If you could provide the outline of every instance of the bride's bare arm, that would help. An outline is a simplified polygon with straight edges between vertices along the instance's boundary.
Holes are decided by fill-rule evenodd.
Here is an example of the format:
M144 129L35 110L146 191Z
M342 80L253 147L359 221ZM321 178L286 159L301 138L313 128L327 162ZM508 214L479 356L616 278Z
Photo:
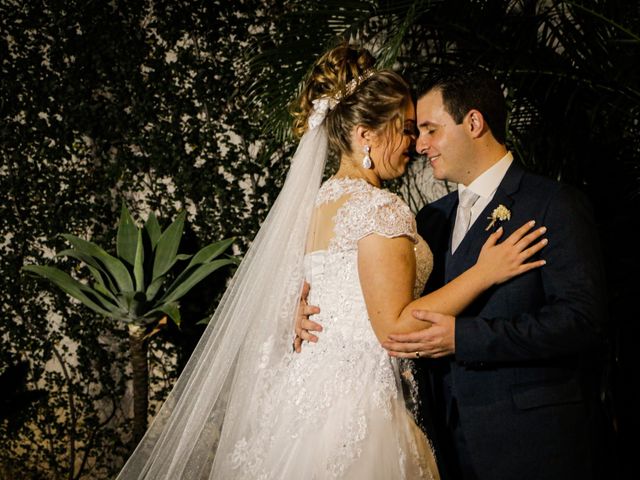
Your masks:
M524 263L546 245L546 240L537 240L547 230L540 228L530 231L534 223L529 222L513 233L501 243L497 242L502 233L501 229L492 234L485 244L475 265L441 288L416 300L412 299L415 275L415 256L412 242L408 237L386 238L374 233L358 241L358 265L360 281L372 326L378 338L383 343L391 333L404 333L425 329L425 322L416 319L411 315L412 310L428 310L456 316L483 292L492 286L544 264L543 260Z

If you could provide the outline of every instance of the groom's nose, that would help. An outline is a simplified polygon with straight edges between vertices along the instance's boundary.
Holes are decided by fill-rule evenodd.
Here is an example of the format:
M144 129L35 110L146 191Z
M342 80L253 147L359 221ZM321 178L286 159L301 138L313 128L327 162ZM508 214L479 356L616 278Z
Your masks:
M427 155L428 153L429 145L428 145L424 135L420 134L416 140L415 145L416 152L421 155Z

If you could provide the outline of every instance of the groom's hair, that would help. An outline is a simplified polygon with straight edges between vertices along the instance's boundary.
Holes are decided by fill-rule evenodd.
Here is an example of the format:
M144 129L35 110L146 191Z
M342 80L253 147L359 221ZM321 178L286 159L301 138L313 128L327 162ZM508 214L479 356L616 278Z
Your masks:
M486 71L474 66L454 65L456 66L438 66L430 67L429 72L418 80L417 97L418 99L435 89L441 92L445 109L450 114L457 124L461 123L468 112L472 109L477 110L482 113L484 120L489 127L495 139L501 144L505 144L506 135L507 108L503 92L499 84L493 76Z

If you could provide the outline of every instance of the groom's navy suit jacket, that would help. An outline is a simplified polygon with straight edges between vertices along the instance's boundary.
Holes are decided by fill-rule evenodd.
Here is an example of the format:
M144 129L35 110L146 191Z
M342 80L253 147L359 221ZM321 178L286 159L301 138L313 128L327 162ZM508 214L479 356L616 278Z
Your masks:
M599 244L589 205L579 192L557 182L526 172L514 162L508 170L493 199L472 226L455 253L451 254L451 233L456 215L458 195L454 192L423 208L417 216L418 230L434 252L435 266L424 292L433 291L471 267L477 260L480 250L491 231L501 225L505 229L502 240L527 221L534 219L537 226L546 226L549 243L537 256L546 259L547 264L492 288L457 317L455 332L456 355L445 359L420 362L427 372L435 409L425 413L441 432L449 427L452 415L457 414L471 462L482 479L503 480L592 478L594 466L590 463L598 454L594 436L598 407L598 366L606 317L605 289ZM488 218L499 204L511 211L511 220L499 222L487 232ZM440 460L448 458L444 441L440 450Z

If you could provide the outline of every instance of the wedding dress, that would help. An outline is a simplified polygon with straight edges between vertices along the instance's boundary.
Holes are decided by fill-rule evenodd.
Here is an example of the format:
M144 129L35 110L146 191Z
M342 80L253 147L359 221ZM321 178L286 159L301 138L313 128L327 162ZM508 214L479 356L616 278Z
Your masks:
M229 454L215 457L211 478L247 480L316 479L393 480L438 478L433 454L428 441L415 423L405 404L399 370L403 370L405 389L415 394L408 364L400 367L381 346L370 324L358 276L357 259L357 241L372 233L390 237L406 236L414 241L417 266L415 297L419 295L432 267L432 257L427 245L417 234L414 218L407 205L394 194L375 187L360 179L331 179L320 186L315 206L346 199L334 218L334 235L327 249L307 253L304 258L304 275L311 286L309 303L320 307L321 312L312 318L323 326L318 343L305 343L301 353L289 352L275 365L262 364L261 383L253 390L260 393L243 412L233 412L233 398L229 401L230 415L242 415L245 422L244 429L232 428L228 434L223 427L220 443L231 446Z

